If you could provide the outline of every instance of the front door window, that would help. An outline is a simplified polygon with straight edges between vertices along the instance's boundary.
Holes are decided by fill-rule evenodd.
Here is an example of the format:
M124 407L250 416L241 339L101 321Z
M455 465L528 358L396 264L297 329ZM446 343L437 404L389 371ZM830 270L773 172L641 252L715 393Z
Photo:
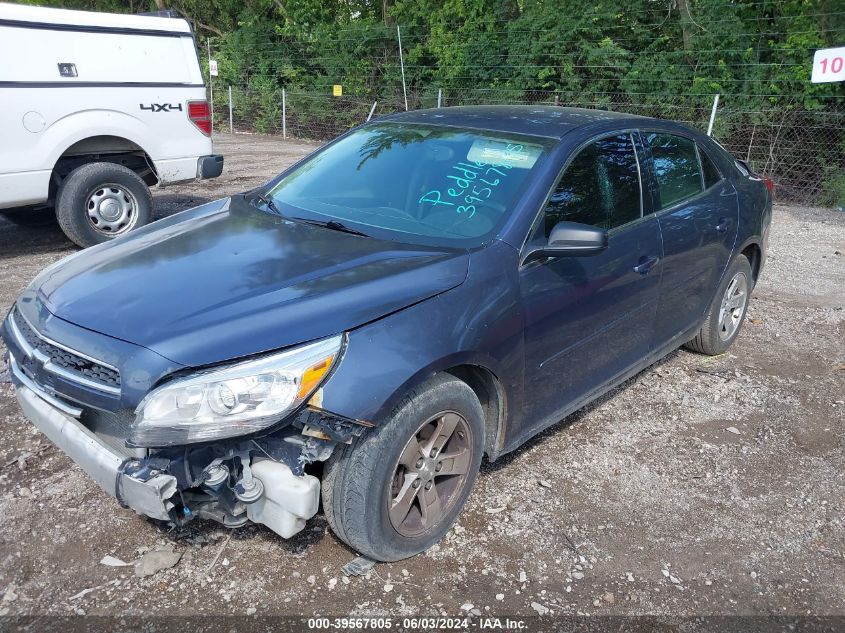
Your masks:
M626 133L598 140L581 150L567 168L550 198L545 215L545 236L549 235L554 225L563 221L577 222L608 229L623 225L641 216L641 195L638 163L631 135Z

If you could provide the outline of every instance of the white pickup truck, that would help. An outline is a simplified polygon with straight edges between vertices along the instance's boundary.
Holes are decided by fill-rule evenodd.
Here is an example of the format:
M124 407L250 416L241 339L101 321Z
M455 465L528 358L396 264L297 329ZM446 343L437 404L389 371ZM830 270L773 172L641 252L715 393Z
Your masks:
M42 221L45 213L54 213L67 237L83 247L112 239L150 221L153 207L149 187L220 175L224 157L212 154L211 115L192 30L186 19L148 15L124 15L0 4L0 212L9 220L23 224Z

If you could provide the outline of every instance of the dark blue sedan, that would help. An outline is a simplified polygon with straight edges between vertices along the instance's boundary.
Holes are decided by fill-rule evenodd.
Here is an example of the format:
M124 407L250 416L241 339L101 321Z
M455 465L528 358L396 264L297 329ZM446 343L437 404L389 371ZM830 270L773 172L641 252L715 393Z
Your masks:
M417 111L391 116L350 131L258 189L188 210L106 244L77 253L43 271L19 298L1 328L18 399L28 418L123 504L149 517L181 524L200 516L234 527L252 520L290 538L322 507L336 535L356 551L378 560L397 560L423 551L447 533L470 493L484 455L494 460L682 345L704 354L721 354L735 341L764 260L771 213L771 186L711 139L680 124L608 112L550 107L469 107Z

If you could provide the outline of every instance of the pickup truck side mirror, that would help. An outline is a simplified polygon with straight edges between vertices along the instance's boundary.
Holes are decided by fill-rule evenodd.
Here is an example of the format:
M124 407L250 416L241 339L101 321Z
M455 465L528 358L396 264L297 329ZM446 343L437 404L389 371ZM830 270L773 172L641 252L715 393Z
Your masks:
M580 256L593 256L602 252L608 247L608 235L606 231L597 227L580 223L570 222L560 222L553 227L546 246L534 249L526 256L523 263L542 258L550 258Z

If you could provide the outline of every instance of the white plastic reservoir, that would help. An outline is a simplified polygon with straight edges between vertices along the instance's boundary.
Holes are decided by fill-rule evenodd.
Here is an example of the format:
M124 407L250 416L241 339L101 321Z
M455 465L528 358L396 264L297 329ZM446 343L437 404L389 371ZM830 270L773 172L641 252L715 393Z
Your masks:
M259 479L264 486L264 495L257 501L247 505L247 515L250 520L264 525L284 538L289 538L304 528L307 520L316 514L319 504L320 481L311 475L295 476L287 465L267 459L254 459L251 466L253 476Z

